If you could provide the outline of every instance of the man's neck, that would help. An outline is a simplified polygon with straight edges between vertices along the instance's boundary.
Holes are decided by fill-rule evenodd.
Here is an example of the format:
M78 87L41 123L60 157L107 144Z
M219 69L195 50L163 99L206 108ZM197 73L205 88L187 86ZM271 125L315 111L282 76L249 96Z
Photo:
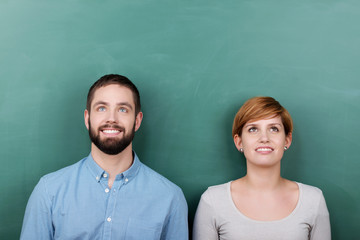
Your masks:
M105 153L100 150L92 143L91 148L91 154L95 162L103 169L109 174L109 187L111 188L112 184L114 181L116 177L116 175L121 173L125 171L130 168L133 162L132 146L131 142L128 147L123 150L123 151L116 155L110 155Z

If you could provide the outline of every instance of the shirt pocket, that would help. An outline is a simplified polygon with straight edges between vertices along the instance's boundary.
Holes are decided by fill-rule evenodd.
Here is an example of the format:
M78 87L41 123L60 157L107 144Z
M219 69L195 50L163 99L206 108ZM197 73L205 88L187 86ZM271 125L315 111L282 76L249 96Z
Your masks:
M145 240L143 239L150 240L159 240L161 235L161 228L162 224L160 223L156 223L147 221L142 219L130 218L128 222L128 225L126 231L126 240Z

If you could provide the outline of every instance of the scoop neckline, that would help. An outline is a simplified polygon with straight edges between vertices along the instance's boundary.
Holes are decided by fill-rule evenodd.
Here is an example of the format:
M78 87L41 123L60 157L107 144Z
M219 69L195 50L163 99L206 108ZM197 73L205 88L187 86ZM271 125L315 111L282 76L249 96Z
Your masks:
M256 220L249 217L242 213L236 206L232 198L231 193L231 183L232 181L231 181L229 182L228 182L226 187L229 200L232 206L240 216L250 221L260 223L276 223L285 221L289 219L294 215L295 215L301 204L302 194L303 194L302 185L301 183L295 181L295 182L298 186L299 190L299 194L297 203L295 207L290 214L285 217L281 219L268 221Z

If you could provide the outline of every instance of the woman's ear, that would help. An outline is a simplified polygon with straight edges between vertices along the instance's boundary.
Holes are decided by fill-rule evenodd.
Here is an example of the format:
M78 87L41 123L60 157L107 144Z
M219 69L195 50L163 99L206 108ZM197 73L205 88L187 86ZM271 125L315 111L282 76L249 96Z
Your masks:
M285 147L287 147L287 149L291 146L292 140L292 132L289 132L286 137L285 140Z
M243 148L242 143L241 137L237 134L235 134L233 138L234 142L235 145L238 150L241 151L239 150Z

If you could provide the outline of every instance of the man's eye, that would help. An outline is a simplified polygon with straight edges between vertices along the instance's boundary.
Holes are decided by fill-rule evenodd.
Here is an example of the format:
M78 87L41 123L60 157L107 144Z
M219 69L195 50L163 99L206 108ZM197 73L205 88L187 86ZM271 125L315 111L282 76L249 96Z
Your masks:
M126 108L121 108L120 107L119 112L124 112L124 113L128 112Z
M98 110L100 112L102 112L106 110L105 107L99 107Z

